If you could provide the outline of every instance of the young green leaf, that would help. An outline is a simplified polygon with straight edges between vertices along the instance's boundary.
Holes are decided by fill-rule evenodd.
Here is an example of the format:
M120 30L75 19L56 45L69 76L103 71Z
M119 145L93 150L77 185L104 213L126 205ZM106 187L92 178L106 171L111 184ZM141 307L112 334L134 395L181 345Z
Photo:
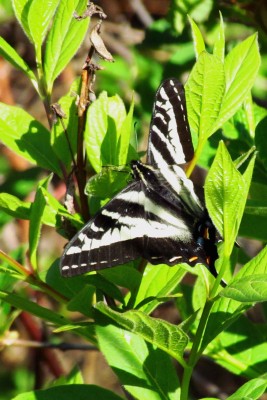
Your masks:
M198 135L200 143L204 143L207 139L215 130L214 125L220 113L221 105L225 88L225 81L223 63L219 58L206 52L202 52L199 57L198 60L193 69L186 84L186 99L190 126Z
M124 103L118 95L112 97L108 97L106 92L103 92L96 101L92 103L88 110L85 131L85 138L87 155L90 162L96 172L100 172L102 167L102 166L115 165L119 165L119 157L117 153L118 149L118 142L125 119L127 118Z
M61 0L54 19L53 24L48 36L44 56L44 76L49 94L51 93L54 81L66 66L77 51L83 40L87 30L89 22L89 17L80 21L76 20L73 16L74 10L81 14L84 10L85 2L82 0Z
M50 133L44 126L19 107L15 107L0 103L0 131L1 141L8 147L16 153L30 162L48 170L52 171L61 176L61 172L58 161L54 153L50 143Z
M215 41L214 46L213 52L214 56L216 56L223 62L224 62L225 50L225 40L224 29L223 18L221 12L220 13L220 23L218 31L218 35Z
M243 104L246 117L247 121L248 131L251 138L254 138L255 136L255 123L254 112L253 101L252 97L251 92L248 92Z
M51 20L56 10L59 0L51 0L48 2L41 2L38 0L33 0L29 1L25 0L13 0L13 7L17 18L21 24L24 30L30 41L34 44L36 49L41 47L41 45L45 37Z
M113 268L107 268L100 271L98 273L105 277L109 281L113 283L118 286L129 289L130 292L135 292L137 287L139 287L142 276L141 271L140 273L134 265L138 265L138 260L123 264L124 265L119 265Z
M0 291L0 299L1 299L16 308L22 310L29 312L29 313L38 317L42 319L50 322L56 325L66 325L71 322L58 313L41 306L34 302L20 296L14 293L10 293L5 291Z
M69 385L84 384L84 380L81 372L78 366L76 364L67 375L62 375L58 378L54 380L53 381L52 385L53 387L65 385Z
M216 360L216 362L229 371L237 375L243 375L250 379L265 373L267 366L266 354L267 350L266 336L263 327L265 325L251 322L246 316L242 315L229 327L224 329L218 338L214 342L210 344L206 350L206 354L210 356ZM217 322L220 326L219 318Z
M96 304L96 309L109 317L124 328L129 330L129 331L138 335L147 341L158 347L179 361L184 366L183 353L188 341L187 335L178 327L162 320L153 318L140 311L134 310L125 312L122 314L111 309L103 303L101 302Z
M30 41L32 41L31 33L29 28L28 19L28 14L30 6L32 1L24 0L12 0L13 8L17 19L21 25L25 33Z
M237 321L244 312L251 307L251 303L241 303L234 300L228 298L218 297L214 303L212 307L203 338L202 339L200 349L201 354L206 348L219 334L223 332L236 321Z
M131 153L131 158L129 161L129 147L131 139L132 131L133 112L134 110L134 102L132 99L131 105L129 111L124 120L122 123L119 134L118 145L117 153L118 155L118 165L125 165L127 162L132 160L133 155ZM137 153L136 155L135 159L138 159Z
M252 174L255 158L255 154L252 158L246 171L243 176L234 166L229 154L223 142L221 141L214 161L207 177L205 184L205 193L206 205L213 221L216 227L224 239L225 252L230 256L234 245L244 211Z
M232 283L237 282L235 281L239 280L244 277L252 276L260 274L267 274L267 246L265 246L256 256L242 267L235 276L231 282Z
M239 279L235 279L234 282L227 286L224 290L220 292L220 295L240 302L251 302L249 303L267 301L267 284L266 286L267 278L267 274L257 274L255 275L245 276Z
M100 292L121 303L124 304L124 298L120 290L117 285L106 279L104 275L100 274L90 274L84 278L84 282L85 282L93 286L100 291Z
M130 172L124 167L120 168L112 167L103 167L101 172L91 177L86 184L85 193L88 194L90 202L90 210L93 215L109 200L113 197L126 186L129 182L130 176Z
M255 144L258 152L259 152L258 156L264 165L264 166L267 171L267 150L266 141L267 121L267 117L264 117L258 124L256 128L255 137ZM261 187L260 193L262 193L262 189Z
M31 207L30 221L29 236L29 249L30 261L35 271L37 268L37 249L41 233L42 218L46 204L46 202L40 187L37 190L34 201Z
M42 217L42 223L49 226L56 227L61 227L62 224L61 219L62 216L70 221L77 229L81 229L84 224L79 214L72 215L68 213L66 209L45 189L41 188L42 192L47 204L44 209ZM32 203L22 201L16 197L7 193L0 193L0 210L11 216L15 218L28 220L30 219Z
M74 295L69 302L66 308L70 311L77 311L88 317L92 318L93 316L92 309L93 299L95 295L96 289L96 287L92 285L86 284L85 284L83 288Z
M26 74L31 81L34 87L39 94L38 83L35 76L33 71L32 71L28 65L10 45L1 37L0 38L0 55L13 65L16 68L20 70Z
M213 132L220 128L224 122L230 118L237 110L245 100L253 85L258 72L260 64L260 57L257 39L257 35L254 34L239 44L226 56L224 65L225 77L225 92L222 103L220 113L214 127Z
M231 298L223 297L224 288L220 293L221 296L217 298L212 307L209 319L202 342L202 349L204 350L209 343L220 333L224 331L234 322L238 319L245 310L251 307L252 303L242 303ZM255 274L267 275L267 245L261 252L244 266L233 279L230 284L230 285L244 277L252 276ZM244 371L248 365L244 366Z
M27 20L32 40L36 49L36 53L40 52L41 47L46 35L52 18L55 13L57 7L59 3L59 0L51 0L48 2L41 2L38 0L32 0L28 11Z
M194 21L189 15L188 18L191 25L192 34L193 38L194 46L196 57L197 59L201 53L206 50L205 47L205 45L203 37L198 27Z
M253 400L257 400L265 393L267 386L267 374L265 374L257 378L251 380L243 385L232 395L228 397L228 400L241 400L246 399Z
M58 159L62 161L67 171L69 171L72 163L72 155L69 147L68 142L66 135L68 135L68 137L73 155L75 156L76 152L77 142L78 122L78 118L76 102L75 94L78 94L80 89L80 77L73 82L69 91L65 96L61 97L58 102L62 111L67 116L60 121L58 117L56 122L53 126L51 132L51 141L53 149L58 158ZM66 127L66 133L63 128L63 124Z
M0 210L15 218L24 219L29 219L30 213L31 203L29 202L24 202L19 199L16 197L7 193L0 193Z
M161 350L146 343L141 337L110 324L104 322L100 325L96 324L96 332L98 341L101 351L128 392L132 394L135 398L145 400L177 400L180 396L179 383L174 366L169 356Z
M149 264L146 267L145 274L143 274L141 282L138 291L136 295L134 306L135 307L146 298L153 297L160 298L165 297L172 293L172 292L184 276L186 272L180 265L173 266L172 268L166 265L158 265L156 266ZM141 309L144 313L149 314L159 305L159 301L153 301L148 304L144 305Z

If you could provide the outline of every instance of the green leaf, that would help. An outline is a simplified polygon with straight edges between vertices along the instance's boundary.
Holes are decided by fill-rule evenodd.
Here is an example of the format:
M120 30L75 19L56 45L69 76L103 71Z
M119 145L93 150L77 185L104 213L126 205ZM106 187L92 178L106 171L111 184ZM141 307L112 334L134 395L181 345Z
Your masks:
M102 167L102 166L115 165L119 165L118 144L124 122L127 118L124 103L118 95L112 97L108 97L106 91L100 94L98 99L91 104L88 110L86 123L85 134L86 149L88 158L92 166L96 172L100 172ZM125 142L123 142L123 149L125 146ZM128 149L126 156L127 158Z
M67 95L61 97L58 103L61 109L64 113L67 116L60 121L58 117L56 122L53 126L51 132L51 141L53 149L58 158L58 159L62 161L67 171L70 171L72 160L71 154L65 132L63 128L62 123L66 129L73 155L75 156L76 152L77 144L78 120L78 115L77 110L76 99L75 94L78 94L80 90L80 77L73 82Z
M196 57L197 59L201 53L206 50L205 47L205 45L203 37L198 27L194 21L189 15L188 18L191 25L192 34L193 38L194 46Z
M112 369L117 375L128 392L132 394L135 398L145 400L177 400L180 396L179 383L175 369L168 355L158 348L154 348L140 337L110 324L104 324L100 325L96 325L96 332L99 345L101 350Z
M46 189L42 188L41 189L42 192L47 204L45 207L42 217L42 223L49 226L56 227L63 225L61 219L62 215L66 219L70 220L73 226L80 230L84 224L79 215L79 214L72 215L68 213L61 203L59 203ZM24 202L14 196L7 193L0 193L0 210L15 218L29 220L31 215L32 202Z
M222 62L224 62L225 50L225 40L224 29L223 18L221 12L220 13L220 23L218 33L218 35L214 44L213 54L219 58Z
M200 143L204 143L207 139L216 129L214 127L216 121L220 113L221 105L225 88L225 81L223 64L219 58L206 52L202 52L199 57L198 60L193 69L186 84L186 100L190 126L198 135Z
M13 8L17 19L21 25L25 33L30 41L32 41L31 35L28 22L28 14L32 1L33 0L12 0Z
M94 215L99 209L101 207L105 205L107 201L113 197L120 191L129 183L130 179L130 171L123 167L121 168L119 167L115 169L115 167L103 167L101 172L91 177L86 184L85 193L88 194L90 203L89 204L91 213Z
M258 156L263 163L266 170L267 168L267 146L266 139L267 121L267 117L264 117L259 123L256 128L255 137L255 144L259 153Z
M230 118L235 113L247 96L253 85L259 69L260 63L260 57L257 39L257 34L254 34L235 47L226 57L224 66L225 74L225 93L223 99L219 116L214 127L214 131L220 128L224 122Z
M52 399L63 400L84 399L93 398L91 399L106 400L122 400L122 398L108 390L94 385L80 384L73 384L69 385L64 385L42 390L38 390L25 393L19 395L13 398L13 400L47 400Z
M115 300L117 300L121 303L124 304L124 298L120 290L117 285L111 282L107 279L106 279L104 275L96 273L97 274L92 274L85 277L84 278L84 282L88 283L96 288L102 293L106 295Z
M267 386L267 374L265 374L261 376L251 380L243 385L232 395L228 397L228 400L257 400L265 393Z
M58 386L67 385L84 384L84 380L81 372L77 366L73 366L75 367L66 375L61 375L60 377L53 381L52 385L50 385L54 387Z
M134 307L135 307L141 302L145 299L151 297L162 298L168 296L176 288L178 284L185 275L185 270L179 265L174 266L170 268L169 266L165 265L154 265L148 264L142 277L141 283L139 287L137 295L136 295ZM159 304L160 300L155 300L146 305L142 306L141 310L147 314L150 314Z
M92 309L93 299L96 290L95 286L90 285L86 284L80 291L76 293L69 302L67 308L71 311L78 311L84 315L89 317L93 317Z
M49 25L58 5L59 0L52 0L40 2L39 0L30 0L27 4L23 11L24 16L23 20L27 19L28 30L30 34L29 38L35 46L37 57L38 62L41 62L41 46L46 36Z
M249 188L255 159L255 154L252 158L243 177L235 167L223 142L221 141L215 158L206 180L205 185L205 193L206 205L213 221L218 230L224 238L225 250L230 257L239 228L245 206Z
M223 332L236 321L237 321L244 312L251 307L251 303L241 303L234 300L228 298L218 297L218 299L214 302L205 331L204 335L202 339L200 351L202 353L206 348L219 334Z
M32 265L34 270L38 269L37 268L37 249L41 233L42 218L46 204L45 197L44 198L40 185L36 193L34 201L31 207L30 221L29 234L29 252L31 265Z
M138 159L136 158L138 158L137 152L135 156L135 157L131 154L131 156L130 160L129 159L129 149L132 131L133 114L134 108L134 100L132 100L131 105L129 111L124 120L122 123L119 134L118 147L117 154L118 152L118 165L124 165L129 161L130 161L134 158Z
M72 16L75 10L79 13L83 13L85 6L85 2L82 0L61 0L55 16L53 24L47 39L44 57L44 77L46 82L48 93L51 93L54 81L72 58L80 46L83 40L87 30L89 22L89 18L78 21Z
M46 308L41 306L34 302L20 296L14 293L9 293L5 291L0 291L0 299L10 304L14 307L18 309L26 311L40 318L53 323L54 324L59 326L71 323L57 312L52 311Z
M30 215L31 202L24 202L19 199L16 197L7 193L0 193L0 210L4 211L5 212L15 218L22 219L29 219Z
M77 228L77 230L81 229L84 225L84 221L81 218L80 214L76 213L77 214L70 214L62 204L53 196L49 193L45 187L41 187L41 190L46 201L47 207L46 205L42 219L44 224L50 225L57 228L62 226L62 217L70 221L73 226ZM50 221L50 223L47 222Z
M115 321L115 322L131 332L137 334L147 341L158 347L179 361L184 366L183 353L188 341L186 334L176 326L162 320L153 318L140 311L134 310L121 313L115 311L111 309L103 303L101 302L96 304L96 309L103 313Z
M261 376L259 375L264 374L267 368L267 361L265 356L267 349L266 336L263 327L264 325L253 323L242 314L239 319L232 324L231 327L221 333L215 343L215 350L213 345L210 349L215 356L217 361L222 367L235 374L245 376L249 379Z
M234 282L227 286L224 290L220 292L220 295L240 302L258 302L267 301L267 274L256 274L258 275L246 276L240 279L235 279Z
M37 91L39 94L38 83L35 76L33 71L32 71L28 65L10 45L1 37L0 38L0 55L13 65L16 68L20 70L26 74L31 81L34 87Z
M58 4L60 0L51 0L48 2L41 2L37 0L13 0L13 6L15 14L17 18L29 39L36 47L40 47L44 39L48 29L51 20Z
M254 138L255 136L255 121L254 114L253 99L250 91L249 91L244 101L244 104L243 104L246 117L246 120L249 134L251 138Z
M134 292L139 287L142 276L141 272L137 270L136 266L140 265L138 259L127 264L119 265L115 267L103 269L97 273L100 274L108 280L118 286L129 289L129 291Z
M61 176L61 171L56 157L50 143L50 133L44 126L19 107L15 107L0 103L0 131L1 141L8 147L16 153L30 162L39 166L45 169L48 169Z
M204 336L202 345L204 349L207 344L211 342L218 334L222 332L236 320L246 309L250 308L251 304L241 303L238 301L229 298L223 297L218 297L216 301L214 302ZM242 278L260 274L265 275L267 274L267 245L260 253L240 269L239 271L230 283L231 285ZM220 293L222 295L225 289L224 288Z
M267 233L266 229L267 223L267 218L265 214L265 208L261 207L257 209L258 208L254 208L253 212L249 206L248 208L248 213L246 213L246 208L245 210L244 217L242 220L239 232L239 235L245 237L257 239L263 241L267 241Z
M256 256L242 267L235 276L231 282L232 283L233 283L242 278L245 277L261 274L267 274L267 246L265 246Z
M251 215L266 217L267 217L267 207L266 202L264 199L263 201L259 200L248 200L245 210L245 213Z

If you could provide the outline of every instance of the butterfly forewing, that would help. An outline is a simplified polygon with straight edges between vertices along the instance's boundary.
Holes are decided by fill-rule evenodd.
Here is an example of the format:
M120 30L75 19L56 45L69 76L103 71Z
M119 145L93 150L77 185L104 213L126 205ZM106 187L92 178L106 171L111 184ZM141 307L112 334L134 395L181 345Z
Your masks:
M157 91L153 111L150 128L147 156L147 163L161 169L169 165L182 165L189 161L193 158L194 152L189 125L188 123L184 89L182 84L177 79L173 78L163 82Z

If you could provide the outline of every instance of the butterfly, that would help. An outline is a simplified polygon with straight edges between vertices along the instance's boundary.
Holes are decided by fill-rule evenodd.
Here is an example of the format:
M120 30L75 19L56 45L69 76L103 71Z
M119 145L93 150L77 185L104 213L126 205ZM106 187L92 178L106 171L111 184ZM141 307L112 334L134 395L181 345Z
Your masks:
M194 152L187 116L184 87L174 78L166 80L161 84L156 93L149 133L147 156L147 164L137 160L131 162L132 181L103 207L70 241L65 248L60 263L60 269L62 276L69 277L92 271L123 264L141 257L153 264L167 264L171 266L183 262L193 265L203 263L216 275L214 264L217 257L217 232L204 206L195 192L193 182L187 178L183 166L193 158Z

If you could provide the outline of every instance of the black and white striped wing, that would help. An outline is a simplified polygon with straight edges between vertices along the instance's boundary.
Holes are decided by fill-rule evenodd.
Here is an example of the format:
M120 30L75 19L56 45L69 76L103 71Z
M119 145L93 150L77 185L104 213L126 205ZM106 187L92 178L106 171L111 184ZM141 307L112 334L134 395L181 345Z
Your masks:
M105 205L71 240L65 248L60 261L60 271L63 276L72 276L82 274L88 271L110 267L128 262L139 257L138 246L139 239L136 235L137 227L143 216L143 208L140 204L140 182L133 182Z
M173 78L164 81L157 91L153 111L150 128L147 156L147 160L148 164L161 169L171 165L180 165L184 164L192 159L194 154L190 130L188 123L184 87L177 79Z
M193 149L186 111L185 95L183 87L176 79L170 79L163 82L157 91L150 128L147 156L147 166L138 161L133 161L131 165L133 176L135 180L131 183L99 211L69 243L65 249L60 263L61 275L66 276L72 276L82 274L88 271L100 269L122 264L141 257L154 264L165 263L169 265L185 262L192 264L198 263L206 263L207 257L206 250L209 240L204 233L207 225L202 223L205 212L203 207L194 191L193 184L186 176L180 165L184 164L193 158Z
M197 257L198 262L205 262L205 256L201 248L197 248L192 235L194 220L178 207L164 200L159 193L147 188L142 181L135 181L122 191L100 210L92 220L69 242L64 251L60 265L61 274L67 277L82 274L88 271L96 270L126 263L137 258L142 257L154 264L164 263L172 265L182 262L195 263L193 256Z

